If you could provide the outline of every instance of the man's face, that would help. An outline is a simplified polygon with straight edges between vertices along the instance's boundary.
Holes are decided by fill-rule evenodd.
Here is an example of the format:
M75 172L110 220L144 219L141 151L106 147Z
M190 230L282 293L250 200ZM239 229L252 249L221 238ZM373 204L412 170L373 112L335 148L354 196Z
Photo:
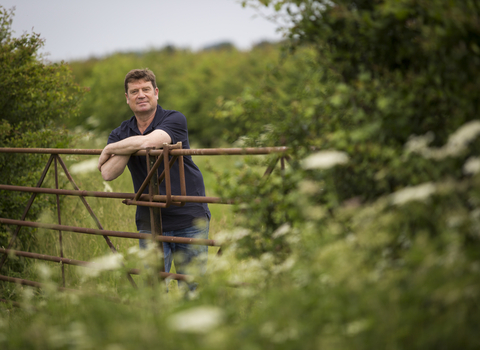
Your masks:
M128 93L125 94L127 102L135 115L140 114L147 114L151 113L156 109L158 97L158 88L154 89L152 83L142 80L136 80L138 81L128 82Z

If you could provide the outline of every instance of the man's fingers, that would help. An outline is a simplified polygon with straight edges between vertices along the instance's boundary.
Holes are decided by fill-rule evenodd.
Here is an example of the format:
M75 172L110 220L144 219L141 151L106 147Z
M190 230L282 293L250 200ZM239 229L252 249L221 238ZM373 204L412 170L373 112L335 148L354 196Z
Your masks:
M110 158L110 156L105 154L105 153L102 152L99 158L98 165L97 167L100 172L101 170L101 168L104 163Z

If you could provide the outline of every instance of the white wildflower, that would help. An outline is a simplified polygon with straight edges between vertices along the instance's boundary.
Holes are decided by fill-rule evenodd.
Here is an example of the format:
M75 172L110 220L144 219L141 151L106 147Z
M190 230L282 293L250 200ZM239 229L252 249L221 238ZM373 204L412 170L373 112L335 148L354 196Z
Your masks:
M123 350L125 349L122 345L114 343L112 344L108 344L105 348L105 350Z
M100 120L97 118L93 116L89 116L86 120L86 123L91 126L96 127L98 127L100 124Z
M103 192L113 192L113 190L111 186L105 181L103 181L104 187Z
M420 153L424 152L427 148L428 150L428 145L433 141L434 137L434 133L430 131L423 135L419 135L421 136L414 135L410 136L406 144L405 145L405 149L407 152Z
M311 155L304 159L301 166L305 169L328 169L341 164L346 164L349 160L348 155L344 152L333 150L328 150L324 151L321 151Z
M50 280L51 276L51 269L46 265L41 263L37 265L37 270L40 276L43 280Z
M412 136L406 144L405 147L406 151L420 154L427 159L433 159L440 160L449 157L453 157L461 155L467 148L468 144L472 142L480 133L480 121L474 120L465 124L458 129L450 136L448 141L444 146L439 148L433 147L428 147L428 145L433 139L433 133L430 132L422 136Z
M401 205L411 201L421 201L425 200L429 197L436 192L436 187L433 183L429 182L417 186L404 188L391 194L391 200L392 204L397 205Z
M272 237L273 238L278 238L285 235L286 234L290 231L291 227L288 223L285 223L283 224L273 232Z
M240 229L235 229L231 234L231 239L237 241L249 235L250 233L251 232L247 229L239 228Z
M271 322L267 322L261 326L259 331L261 335L268 338L274 335L276 330L274 329L276 328L274 324Z
M215 242L216 242L221 245L228 241L230 237L230 231L223 231L223 230L216 233L214 238Z
M98 162L98 158L93 158L88 160L87 160L74 164L70 167L70 173L73 174L80 174L92 172L97 171Z
M245 136L242 136L233 143L234 148L235 147L245 147L249 142L250 144L251 140L250 138Z
M117 269L121 267L123 262L123 255L116 253L115 254L111 254L98 258L94 259L90 261L87 267L90 267L83 270L85 275L94 277L98 275L101 271L113 270Z
M312 195L312 194L322 190L322 189L317 182L308 180L304 180L299 183L299 191L304 194Z
M23 302L27 304L31 302L34 296L34 292L32 288L24 288L22 291L23 298Z
M463 170L464 174L471 175L477 174L480 170L480 157L470 157L465 163L463 167Z
M132 247L129 248L128 251L129 254L135 256L143 263L146 268L152 268L160 266L163 256L163 251L158 247L162 247L158 243L148 239L146 242L146 247L141 249L140 248Z
M220 308L212 306L201 306L186 310L185 310L171 316L169 320L169 325L171 329L181 332L198 333L206 333L219 325L223 321L224 313Z
M137 245L133 246L131 246L131 247L127 249L127 253L130 255L137 255L139 253L140 249L141 248Z
M85 349L92 348L92 342L89 335L87 328L84 323L78 322L72 322L67 336L69 343L73 345L73 348L81 349Z
M296 326L290 325L287 327L282 329L278 329L278 328L273 322L267 322L261 326L259 330L261 335L266 338L270 338L273 343L282 343L288 340L294 339L298 339L298 330Z
M264 253L260 256L261 266L269 267L273 265L275 261L275 259L274 255L270 252L265 252L267 253ZM254 259L250 260L256 265L256 260Z
M448 227L453 228L457 228L465 221L464 217L463 217L459 215L451 215L447 217L446 223Z
M52 280L52 271L50 267L42 263L41 263L36 266L36 269L40 278L40 279L43 284L42 290L46 293L46 295L54 296L54 297L58 294L56 293L57 289L57 285ZM28 300L27 303L28 305Z
M474 120L467 123L462 126L449 137L448 143L452 148L456 148L463 149L466 145L474 140L480 133L480 121Z
M369 328L370 328L370 322L366 319L361 319L349 323L346 327L346 333L351 336L353 336L365 331Z
M296 327L289 327L280 331L273 335L271 339L273 343L282 343L288 340L298 339L298 331Z
M273 273L276 274L284 272L289 271L293 268L296 262L296 259L292 257L290 257L287 259L281 264L274 266L272 270Z

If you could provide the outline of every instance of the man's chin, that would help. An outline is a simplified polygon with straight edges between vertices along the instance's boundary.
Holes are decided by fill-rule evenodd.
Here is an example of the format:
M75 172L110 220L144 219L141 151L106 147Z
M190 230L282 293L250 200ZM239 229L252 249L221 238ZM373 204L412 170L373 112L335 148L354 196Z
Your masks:
M143 115L152 113L157 109L155 108L150 107L152 106L138 107L137 105L137 107L134 112L135 114L139 114Z

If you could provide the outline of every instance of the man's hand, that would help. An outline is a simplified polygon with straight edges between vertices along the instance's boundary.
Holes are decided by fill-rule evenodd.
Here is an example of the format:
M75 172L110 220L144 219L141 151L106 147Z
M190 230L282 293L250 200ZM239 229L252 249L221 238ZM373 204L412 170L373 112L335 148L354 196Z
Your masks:
M102 173L102 177L105 181L109 181L113 180L122 174L127 164L130 157L129 155L120 155L112 153L110 145L107 145L102 152L99 158L97 169Z
M113 155L114 154L109 153L108 149L108 146L104 148L99 158L98 165L97 167L100 172L101 170L102 165L108 161Z

